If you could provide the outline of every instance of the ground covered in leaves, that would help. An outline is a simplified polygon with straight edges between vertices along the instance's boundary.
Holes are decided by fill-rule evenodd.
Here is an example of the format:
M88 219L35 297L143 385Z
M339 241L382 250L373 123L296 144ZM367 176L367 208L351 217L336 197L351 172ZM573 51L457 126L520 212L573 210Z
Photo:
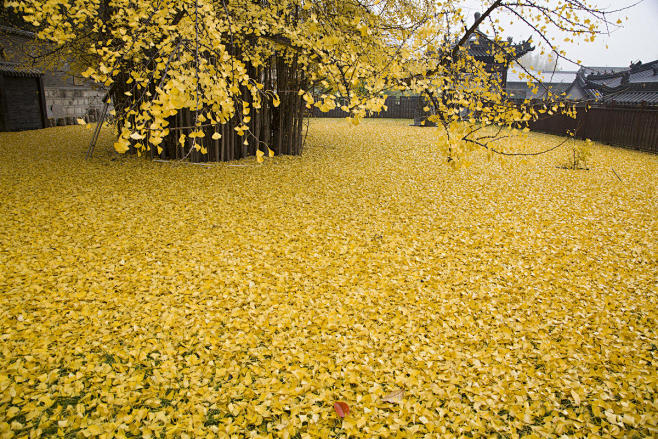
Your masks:
M87 163L83 158L90 131L74 126L0 136L0 435L88 437L313 437L584 436L645 437L658 435L657 239L658 233L658 156L593 144L590 171L560 170L569 147L532 159L477 160L468 168L452 171L436 148L434 129L408 127L408 121L367 120L357 127L338 120L313 121L304 155L203 166L154 162L112 154L110 131L104 133L95 158ZM540 149L557 139L534 133L522 142L531 149ZM332 406L340 400L350 408L342 420Z

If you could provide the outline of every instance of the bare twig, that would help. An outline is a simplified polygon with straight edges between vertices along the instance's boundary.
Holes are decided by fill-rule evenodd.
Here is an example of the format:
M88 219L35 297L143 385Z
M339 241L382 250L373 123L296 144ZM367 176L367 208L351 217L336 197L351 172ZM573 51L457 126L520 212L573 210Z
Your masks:
M617 173L614 168L611 168L611 169L614 174L619 180L619 181L623 183L622 179L620 177Z

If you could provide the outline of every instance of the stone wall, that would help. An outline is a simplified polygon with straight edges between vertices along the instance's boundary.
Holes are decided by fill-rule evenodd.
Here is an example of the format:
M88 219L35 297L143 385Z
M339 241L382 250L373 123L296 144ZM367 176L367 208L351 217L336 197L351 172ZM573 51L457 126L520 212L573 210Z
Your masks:
M102 100L105 95L105 91L101 89L97 89L87 86L74 87L68 86L48 86L44 84L45 95L47 111L47 116L51 126L75 124L78 118L82 118L89 122L95 122L98 118L102 110L103 104Z

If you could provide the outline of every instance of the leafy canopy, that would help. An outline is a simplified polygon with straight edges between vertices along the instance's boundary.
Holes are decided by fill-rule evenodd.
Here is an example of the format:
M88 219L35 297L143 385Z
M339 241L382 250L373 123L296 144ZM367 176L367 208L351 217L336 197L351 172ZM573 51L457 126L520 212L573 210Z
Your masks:
M511 126L537 116L538 112L565 110L561 104L541 108L515 107L506 102L498 76L466 51L478 27L486 25L494 42L489 54L494 62L504 64L513 58L514 48L502 36L510 18L526 23L560 56L564 56L546 35L558 29L572 38L594 39L607 16L583 0L479 1L482 17L476 24L466 13L461 1L395 0L14 0L6 2L39 30L39 36L62 48L59 53L78 61L80 72L114 90L115 106L122 126L117 150L127 151L129 143L143 150L159 145L169 133L169 118L185 107L195 111L193 136L204 136L201 127L237 117L241 122L235 129L242 136L248 129L249 116L266 101L277 107L282 93L299 93L307 103L326 111L339 105L350 112L355 121L383 107L385 93L398 89L428 94L431 110L446 128L466 114L483 126L494 125ZM264 80L263 69L271 64L275 56L302 72L306 81L293 90L281 90ZM481 136L477 126L463 137L449 138L451 154L458 155L475 147L491 148L491 139Z

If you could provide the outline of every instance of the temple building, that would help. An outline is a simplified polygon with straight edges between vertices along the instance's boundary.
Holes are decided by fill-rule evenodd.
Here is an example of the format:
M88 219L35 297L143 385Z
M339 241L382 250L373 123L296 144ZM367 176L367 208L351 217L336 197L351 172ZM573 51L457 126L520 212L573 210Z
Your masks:
M658 60L647 63L637 62L625 68L595 67L583 67L578 71L575 79L566 92L566 96L569 100L628 105L658 106Z
M503 91L506 90L508 78L508 70L510 65L521 57L534 49L529 40L518 43L514 43L512 37L508 37L506 41L491 38L477 29L471 36L464 46L467 50L470 57L477 61L482 62L485 66L485 70L492 75L492 81L495 81L496 88ZM414 125L419 126L434 126L426 118L430 115L422 109L427 105L421 98L421 103L414 118ZM475 17L475 21L480 20L480 14L476 12ZM494 82L490 85L494 88Z

